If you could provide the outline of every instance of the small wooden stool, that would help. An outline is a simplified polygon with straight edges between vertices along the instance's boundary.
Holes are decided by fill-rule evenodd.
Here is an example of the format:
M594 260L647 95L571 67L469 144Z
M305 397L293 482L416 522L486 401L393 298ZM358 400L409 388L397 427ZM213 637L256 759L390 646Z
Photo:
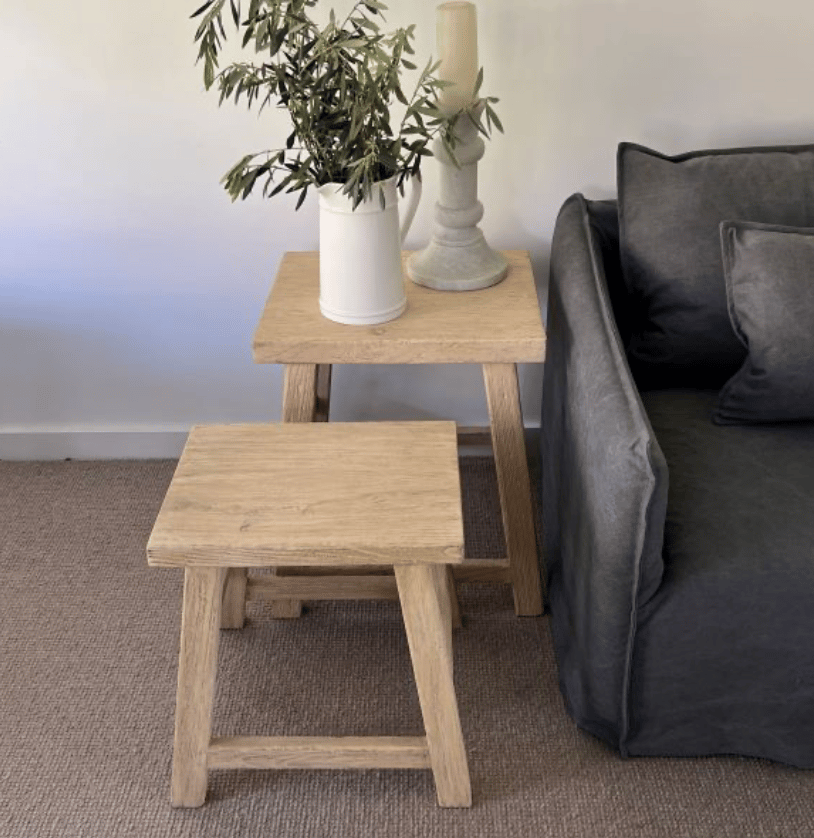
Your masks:
M450 565L463 561L463 529L455 424L451 422L362 423L199 426L192 430L150 537L147 550L149 565L185 568L171 794L173 806L195 807L204 804L209 768L432 768L440 806L465 807L472 805L469 774L453 682L450 591ZM246 590L230 589L228 568L294 566L393 565L396 578L380 577L379 586L394 585L401 603L426 735L421 737L211 737L219 631L222 624L241 623ZM303 578L274 576L263 584L265 598L303 596ZM320 577L313 577L307 599L319 599Z

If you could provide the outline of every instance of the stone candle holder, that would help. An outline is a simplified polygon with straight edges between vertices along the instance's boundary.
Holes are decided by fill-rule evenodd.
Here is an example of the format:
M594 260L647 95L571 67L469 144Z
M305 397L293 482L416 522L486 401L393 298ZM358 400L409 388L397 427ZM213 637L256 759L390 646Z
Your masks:
M480 118L483 107L483 103L475 106L472 119L466 114L460 114L454 127L454 153L458 164L451 158L440 139L435 139L432 152L441 165L440 194L434 210L434 226L431 241L426 248L411 255L407 261L407 275L417 284L444 291L462 291L482 289L497 284L505 277L508 269L507 261L501 254L490 248L477 224L483 217L483 206L477 196L477 163L484 154L485 146L474 121Z

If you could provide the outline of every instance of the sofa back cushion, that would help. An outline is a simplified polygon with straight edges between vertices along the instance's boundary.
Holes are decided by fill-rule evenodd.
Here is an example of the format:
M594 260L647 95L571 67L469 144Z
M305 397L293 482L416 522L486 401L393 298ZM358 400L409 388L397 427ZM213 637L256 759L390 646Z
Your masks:
M617 164L619 199L621 263L630 301L633 322L627 350L635 374L641 386L720 386L742 365L746 353L729 320L718 225L724 220L733 219L791 226L814 226L814 145L701 151L670 157L629 142L619 145Z
M618 200L586 200L585 204L594 243L598 246L602 260L608 294L611 302L614 319L624 347L629 344L631 329L631 316L628 293L622 273L620 260L619 237Z

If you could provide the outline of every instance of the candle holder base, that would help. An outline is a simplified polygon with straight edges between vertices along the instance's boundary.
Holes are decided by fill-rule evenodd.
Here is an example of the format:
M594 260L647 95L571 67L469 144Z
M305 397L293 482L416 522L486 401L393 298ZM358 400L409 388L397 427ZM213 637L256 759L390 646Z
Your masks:
M508 271L508 264L504 256L489 247L480 231L476 229L478 236L475 240L463 245L450 245L434 240L424 249L412 254L407 261L407 273L411 280L417 284L442 291L463 291L483 289L497 284L504 279Z

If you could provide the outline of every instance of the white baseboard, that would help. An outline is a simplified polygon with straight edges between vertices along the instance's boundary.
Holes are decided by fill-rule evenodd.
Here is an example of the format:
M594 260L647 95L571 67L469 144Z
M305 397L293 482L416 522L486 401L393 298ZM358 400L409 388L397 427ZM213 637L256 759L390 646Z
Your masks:
M84 430L67 429L63 430L6 431L0 429L0 460L30 461L74 459L79 460L178 458L186 441L189 429L99 430Z
M176 459L180 456L190 428L183 427L165 428L133 429L109 428L85 429L71 428L35 429L27 430L19 428L7 429L0 428L0 460L15 461L137 459ZM525 430L527 448L531 452L536 451L539 443L539 428L528 426ZM477 445L461 448L462 455L483 456L491 453L488 446Z

